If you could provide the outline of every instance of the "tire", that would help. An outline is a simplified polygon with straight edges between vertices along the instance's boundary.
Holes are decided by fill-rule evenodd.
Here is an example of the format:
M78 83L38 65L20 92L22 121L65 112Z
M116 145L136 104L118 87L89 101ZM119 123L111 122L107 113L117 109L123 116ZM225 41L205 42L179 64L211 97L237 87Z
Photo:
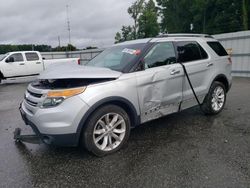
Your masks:
M223 109L225 105L226 101L226 90L224 84L220 83L222 82L214 81L211 86L207 95L206 96L202 105L203 112L208 115L215 115L221 112Z
M1 85L3 78L4 80L4 77L1 71L0 72L0 83Z
M101 157L115 152L122 148L127 141L129 137L130 131L130 119L128 115L125 110L118 106L114 105L107 105L101 107L94 112L88 119L82 134L81 140L84 147L95 155Z

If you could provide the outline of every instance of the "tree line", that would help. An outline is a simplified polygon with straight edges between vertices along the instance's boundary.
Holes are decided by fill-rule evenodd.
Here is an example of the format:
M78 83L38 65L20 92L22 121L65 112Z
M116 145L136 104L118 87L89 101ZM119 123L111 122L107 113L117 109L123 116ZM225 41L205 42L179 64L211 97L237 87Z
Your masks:
M83 49L79 49L74 46L70 44L69 44L66 46L58 46L53 48L52 46L48 45L43 45L26 44L16 45L4 44L0 44L0 54L3 54L14 51L34 51L45 52L49 52L54 51L52 52L65 51L71 51L84 50L91 49L95 49L98 47L94 47L90 46Z
M250 26L250 18L249 0L156 0L156 4L154 0L137 0L127 9L128 13L133 20L135 24L127 26L122 26L121 31L117 32L115 36L115 43L130 40L157 36L160 33L198 33L215 34L239 31L244 30L249 30Z

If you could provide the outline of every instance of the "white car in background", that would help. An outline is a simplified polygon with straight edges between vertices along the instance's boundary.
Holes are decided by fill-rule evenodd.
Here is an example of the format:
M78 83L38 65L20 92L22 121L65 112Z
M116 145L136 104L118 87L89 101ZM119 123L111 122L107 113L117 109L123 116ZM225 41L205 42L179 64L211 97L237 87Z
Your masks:
M38 75L47 68L52 65L65 64L73 63L74 64L80 64L80 59L78 58L53 59L47 60L43 59L39 51L19 51L17 52L11 52L4 55L0 57L0 82L1 84L1 80L8 79L18 78L21 77L34 76Z

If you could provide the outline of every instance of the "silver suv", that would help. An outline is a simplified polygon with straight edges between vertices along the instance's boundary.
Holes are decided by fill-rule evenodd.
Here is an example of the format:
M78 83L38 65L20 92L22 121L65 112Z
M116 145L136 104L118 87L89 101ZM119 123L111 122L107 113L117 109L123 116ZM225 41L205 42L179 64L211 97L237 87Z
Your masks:
M26 124L31 126L34 131L44 143L62 146L76 146L80 143L97 156L101 156L112 153L120 149L128 140L131 128L141 124L197 105L196 96L202 110L206 114L218 114L224 107L227 93L231 86L231 60L226 51L218 41L207 35L200 35L177 34L160 36L155 38L130 41L114 45L100 54L84 66L59 66L41 73L37 80L28 86L24 99L20 107L21 114Z

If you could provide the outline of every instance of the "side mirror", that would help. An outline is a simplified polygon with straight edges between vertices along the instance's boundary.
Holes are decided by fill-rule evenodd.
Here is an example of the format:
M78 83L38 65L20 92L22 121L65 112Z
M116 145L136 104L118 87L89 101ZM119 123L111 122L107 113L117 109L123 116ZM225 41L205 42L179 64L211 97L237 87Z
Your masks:
M44 60L47 58L43 57L41 58Z
M7 64L8 63L10 63L14 62L14 57L10 57L6 59Z
M145 70L145 62L144 59L140 60L139 64L138 65L138 66L135 71L141 71Z

